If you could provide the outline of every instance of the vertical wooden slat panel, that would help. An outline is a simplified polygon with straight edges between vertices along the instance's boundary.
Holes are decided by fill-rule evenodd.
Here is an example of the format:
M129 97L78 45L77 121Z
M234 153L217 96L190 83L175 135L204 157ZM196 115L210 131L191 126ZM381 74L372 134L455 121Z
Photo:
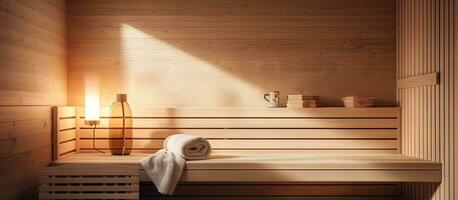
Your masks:
M456 0L398 0L398 60L397 65L398 79L430 73L439 72L440 76L440 84L413 88L398 88L397 97L399 104L402 108L402 153L443 163L443 180L441 184L431 184L427 183L421 184L411 183L402 185L403 199L430 199L445 200L458 199L457 192L457 149L455 145L457 144L456 129L457 120L455 116L457 105L456 93L457 89L455 63L457 43L455 36L457 25L455 13L457 9Z
M458 139L456 129L457 131L458 118L456 115L458 112L458 99L456 95L458 94L458 81L456 80L458 77L458 69L457 71L456 66L457 62L456 59L458 55L458 39L454 38L454 49L453 47L454 53L454 85L454 109L453 113L454 121L454 125L453 130L455 131L454 134L454 144L458 144ZM453 28L454 33L454 37L455 37L458 32L458 16L455 12L458 11L458 4L457 0L453 0L454 6L453 5L454 10L454 24L453 23L454 29ZM455 186L454 188L455 194L454 198L457 199L458 197L458 173L455 172L454 176ZM458 148L454 147L454 156L455 166L458 165Z

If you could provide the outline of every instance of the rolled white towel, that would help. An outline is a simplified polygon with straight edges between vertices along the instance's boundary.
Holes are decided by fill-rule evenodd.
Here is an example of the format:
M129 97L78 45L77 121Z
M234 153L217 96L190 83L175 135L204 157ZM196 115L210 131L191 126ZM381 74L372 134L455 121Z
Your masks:
M176 134L174 135L168 136L164 142L164 150L172 152L178 154L186 160L190 160L205 159L209 157L211 152L211 146L209 142L204 138L197 136L185 134Z
M177 185L185 165L185 160L203 159L208 158L211 152L211 147L208 141L204 138L196 136L184 134L176 134L168 137L164 142L164 149L161 150L152 155L141 160L141 164L159 192L166 195L172 195Z

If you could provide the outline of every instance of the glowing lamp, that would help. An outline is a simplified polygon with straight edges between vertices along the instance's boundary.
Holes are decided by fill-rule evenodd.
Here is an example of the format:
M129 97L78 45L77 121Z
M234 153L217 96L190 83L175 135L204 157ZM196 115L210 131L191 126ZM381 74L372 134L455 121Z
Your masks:
M85 124L93 126L94 125L98 125L100 122L100 110L99 106L100 102L99 91L99 80L97 75L87 73L85 77Z

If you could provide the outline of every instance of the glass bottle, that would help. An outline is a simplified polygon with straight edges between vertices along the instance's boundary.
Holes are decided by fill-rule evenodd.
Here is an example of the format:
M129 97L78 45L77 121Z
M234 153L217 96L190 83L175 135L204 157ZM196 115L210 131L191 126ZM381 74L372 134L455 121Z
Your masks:
M132 123L132 112L130 107L127 101L127 94L116 94L116 101L112 105L110 109L109 130L109 142L110 150L112 155L128 155L131 153L132 145L132 138L133 134Z

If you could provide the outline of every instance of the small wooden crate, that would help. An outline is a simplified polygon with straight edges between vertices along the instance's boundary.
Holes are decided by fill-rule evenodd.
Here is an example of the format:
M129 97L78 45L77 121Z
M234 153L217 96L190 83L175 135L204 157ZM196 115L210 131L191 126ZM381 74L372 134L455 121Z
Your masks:
M139 199L139 173L137 168L123 166L103 164L67 164L58 166L44 168L44 169L40 171L39 184L39 199Z
M343 103L346 108L359 108L374 107L374 103L375 99L376 98L368 97L352 96L349 96L342 98Z

